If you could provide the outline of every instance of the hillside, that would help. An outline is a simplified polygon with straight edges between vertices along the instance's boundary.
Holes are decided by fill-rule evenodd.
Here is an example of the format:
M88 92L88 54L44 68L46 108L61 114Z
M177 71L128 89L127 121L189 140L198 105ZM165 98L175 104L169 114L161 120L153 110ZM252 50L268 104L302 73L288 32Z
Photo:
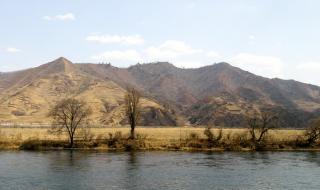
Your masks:
M0 85L2 89L0 93L0 121L5 122L30 123L48 123L51 121L47 117L48 111L56 102L64 98L71 97L85 100L89 104L93 111L92 120L97 124L106 124L112 126L118 125L126 122L124 114L123 99L125 90L112 81L106 79L102 80L94 76L89 75L81 71L77 66L64 58L60 58L54 61L36 68L12 73L2 74ZM141 102L143 109L141 124L146 125L176 125L174 115L167 113L169 111L156 102L147 98L143 98Z
M94 109L93 120L108 125L117 125L125 123L123 108L123 99L126 87L133 86L141 91L144 96L142 103L144 109L141 125L174 125L182 123L200 125L211 124L223 126L244 126L247 117L262 110L271 110L278 113L283 121L283 127L302 127L311 119L318 116L320 112L320 87L291 80L271 79L261 77L232 66L227 63L219 63L196 69L184 69L178 68L169 63L164 62L134 65L128 68L118 68L108 64L74 64L64 58L60 58L54 61L35 68L21 71L0 74L0 121L37 122L49 121L46 117L49 107L62 98L67 97L81 98L88 102Z

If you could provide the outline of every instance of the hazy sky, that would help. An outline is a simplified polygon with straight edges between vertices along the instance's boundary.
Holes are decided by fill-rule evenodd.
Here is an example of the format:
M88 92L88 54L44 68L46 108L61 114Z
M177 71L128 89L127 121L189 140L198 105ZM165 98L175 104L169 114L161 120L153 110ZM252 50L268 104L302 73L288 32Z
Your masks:
M57 0L53 1L37 0L22 1L14 0L0 0L0 71L12 71L36 66L50 61L58 57L63 56L74 62L111 62L114 66L125 67L140 62L168 61L179 67L198 67L224 61L259 75L272 78L277 77L287 79L292 79L320 85L320 1L295 0L242 0L198 0L163 0L155 1L147 0L143 1L123 0Z

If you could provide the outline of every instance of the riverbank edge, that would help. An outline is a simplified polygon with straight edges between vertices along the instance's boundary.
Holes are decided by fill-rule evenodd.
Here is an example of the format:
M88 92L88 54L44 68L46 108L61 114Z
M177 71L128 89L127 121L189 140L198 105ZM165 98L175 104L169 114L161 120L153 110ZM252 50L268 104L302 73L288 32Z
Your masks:
M282 146L282 148L275 148L270 146L262 147L258 149L254 147L241 147L238 145L232 147L228 146L229 147L218 146L209 148L207 147L200 148L175 145L169 144L165 144L161 146L150 146L150 143L147 147L145 146L133 145L129 146L124 145L119 147L109 147L107 143L96 142L76 143L74 148L68 148L68 141L57 141L33 140L19 143L0 142L0 151L10 150L19 151L27 150L38 151L60 151L64 150L95 151L116 152L139 151L175 151L198 152L254 152L273 151L277 152L288 151L296 151L298 152L303 151L307 151L320 152L320 147L319 145L311 147L304 147Z

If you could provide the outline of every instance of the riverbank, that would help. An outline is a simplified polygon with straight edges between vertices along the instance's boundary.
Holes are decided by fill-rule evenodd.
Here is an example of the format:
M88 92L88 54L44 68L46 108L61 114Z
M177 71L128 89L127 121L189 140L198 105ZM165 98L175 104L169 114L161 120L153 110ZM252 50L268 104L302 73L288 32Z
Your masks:
M136 131L137 136L135 140L128 139L129 128L121 127L119 128L97 128L83 129L79 130L75 139L75 144L74 149L116 150L124 151L133 149L138 150L180 150L189 151L193 150L200 151L242 151L265 150L320 150L320 146L316 145L311 147L304 144L304 130L288 129L279 129L271 130L265 138L258 144L251 143L249 130L244 128L238 129L210 129L213 135L212 139L208 139L208 136L204 132L206 128L178 127L154 128L150 127L137 128ZM33 150L68 149L68 139L66 134L55 134L50 131L50 128L12 128L0 127L0 149L27 150Z

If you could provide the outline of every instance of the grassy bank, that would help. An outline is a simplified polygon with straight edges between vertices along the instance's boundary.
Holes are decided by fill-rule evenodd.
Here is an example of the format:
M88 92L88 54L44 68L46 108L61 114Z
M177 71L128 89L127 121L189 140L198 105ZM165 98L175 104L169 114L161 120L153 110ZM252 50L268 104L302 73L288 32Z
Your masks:
M280 130L271 130L259 145L257 149L257 144L253 144L250 139L250 135L248 129L221 129L210 129L213 135L213 139L208 139L208 136L204 134L205 128L185 128L187 127L175 128L136 128L137 139L133 140L128 139L129 128L92 128L85 130L79 130L77 134L75 148L86 149L121 150L137 149L148 150L228 150L245 151L256 150L260 148L264 150L287 150L310 149L316 150L320 146L316 145L310 147L304 145L304 130L296 130L292 129ZM60 135L51 133L48 128L10 128L0 127L0 149L63 149L68 147L68 139L65 133Z

